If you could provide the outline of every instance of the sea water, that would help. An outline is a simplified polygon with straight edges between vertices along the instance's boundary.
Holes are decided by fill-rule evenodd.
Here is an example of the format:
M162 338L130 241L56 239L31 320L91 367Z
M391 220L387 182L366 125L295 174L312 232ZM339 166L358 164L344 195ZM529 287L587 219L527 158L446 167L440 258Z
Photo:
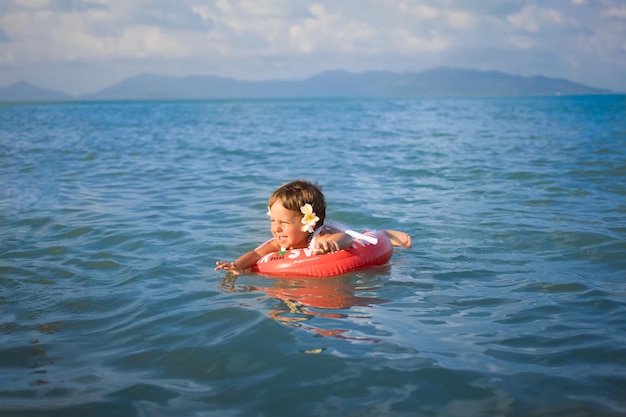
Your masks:
M0 106L0 416L623 416L626 409L626 96L505 98L321 99L21 104ZM390 264L326 280L276 279L250 274L234 277L213 269L216 260L232 260L270 237L266 199L277 186L299 177L319 183L326 194L329 217L358 229L398 229L412 234L413 249L396 248Z

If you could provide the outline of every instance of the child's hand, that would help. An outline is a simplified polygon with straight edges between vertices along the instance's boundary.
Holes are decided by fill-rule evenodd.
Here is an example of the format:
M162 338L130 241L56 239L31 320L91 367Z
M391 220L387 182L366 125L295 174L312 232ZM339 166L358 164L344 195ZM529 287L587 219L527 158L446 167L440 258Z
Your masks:
M329 240L325 241L322 241L317 243L316 248L317 253L322 254L330 253L334 253L340 250L340 248L337 242L333 240Z
M226 270L227 272L239 275L243 272L235 262L231 262L217 261L216 264L215 270Z

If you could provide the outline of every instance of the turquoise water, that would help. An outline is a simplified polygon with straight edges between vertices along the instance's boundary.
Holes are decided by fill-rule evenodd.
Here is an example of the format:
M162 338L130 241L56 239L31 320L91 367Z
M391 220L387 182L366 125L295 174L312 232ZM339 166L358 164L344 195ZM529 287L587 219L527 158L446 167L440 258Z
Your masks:
M0 113L0 416L622 416L626 407L626 96L494 99L266 100L3 105ZM216 260L231 260L270 237L265 200L278 185L298 177L318 182L327 195L329 217L358 228L401 229L413 235L413 249L396 249L389 265L327 280L275 279L248 274L235 279L213 269Z

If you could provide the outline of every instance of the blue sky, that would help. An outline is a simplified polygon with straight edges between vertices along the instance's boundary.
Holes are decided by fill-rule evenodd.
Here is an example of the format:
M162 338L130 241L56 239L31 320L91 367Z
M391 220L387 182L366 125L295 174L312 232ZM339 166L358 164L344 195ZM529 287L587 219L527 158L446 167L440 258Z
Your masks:
M502 71L517 75L542 75L565 78L590 85L626 92L626 0L325 0L316 1L294 0L0 0L0 86L7 86L21 80L74 94L94 92L130 76L142 73L153 73L177 76L194 75L217 75L249 80L302 79L325 70L343 69L354 72L380 70L417 72L440 66Z

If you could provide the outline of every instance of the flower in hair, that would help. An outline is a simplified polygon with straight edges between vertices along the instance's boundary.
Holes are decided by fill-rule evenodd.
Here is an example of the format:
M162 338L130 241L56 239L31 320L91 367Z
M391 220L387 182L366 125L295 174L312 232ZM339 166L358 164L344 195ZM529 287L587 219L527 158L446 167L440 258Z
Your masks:
M319 218L313 211L312 205L308 203L300 208L301 211L304 215L301 221L304 226L302 227L302 231L312 233L316 224L319 220Z

